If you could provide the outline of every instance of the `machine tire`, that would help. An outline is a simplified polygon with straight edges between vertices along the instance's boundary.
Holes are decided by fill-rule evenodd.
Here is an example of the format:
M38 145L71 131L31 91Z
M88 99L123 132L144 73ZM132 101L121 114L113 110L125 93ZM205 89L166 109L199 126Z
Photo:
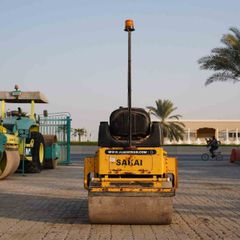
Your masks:
M42 169L44 164L44 160L45 156L44 157L45 148L44 139L42 134L38 132L32 132L31 135L31 139L34 139L34 145L31 151L32 157L32 161L26 161L25 164L26 168L26 172L34 173L38 173L41 172Z
M49 159L45 160L45 163L44 168L47 169L55 169L57 166L57 159Z
M44 140L45 144L45 147L52 147L53 144L57 143L57 136L55 135L43 135ZM45 158L44 167L46 169L55 169L57 166L57 159L52 159L54 158L48 159Z

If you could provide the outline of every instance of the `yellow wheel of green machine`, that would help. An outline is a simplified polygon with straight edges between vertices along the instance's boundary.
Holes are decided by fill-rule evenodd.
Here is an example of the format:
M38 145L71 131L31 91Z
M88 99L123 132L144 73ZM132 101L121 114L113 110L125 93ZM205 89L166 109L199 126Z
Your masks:
M44 163L44 144L41 142L39 146L39 161L41 165L42 167Z
M31 161L27 160L25 162L25 168L26 172L35 173L40 172L42 169L44 165L45 157L45 145L43 135L39 132L33 132L32 131L31 136L28 140L29 143L32 140L34 140L34 144L32 149L31 150L32 159Z

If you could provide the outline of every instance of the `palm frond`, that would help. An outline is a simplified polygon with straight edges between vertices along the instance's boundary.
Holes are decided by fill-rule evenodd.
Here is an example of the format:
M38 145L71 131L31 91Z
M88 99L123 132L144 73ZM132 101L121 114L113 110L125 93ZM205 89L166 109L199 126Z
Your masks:
M229 30L233 32L238 40L240 41L240 30L238 28L234 27L230 27Z
M150 114L151 114L160 119L161 119L161 116L156 108L149 106L145 108L147 108L150 112Z
M227 72L218 72L220 73L215 73L210 76L205 83L205 85L208 85L214 82L219 81L223 81L221 82L228 81L233 81L235 83L240 81L240 79L235 77L236 76L231 73Z
M227 34L223 35L223 36L221 40L221 42L227 46L228 48L233 49L237 48L238 44L239 44L238 41L238 40L234 35L230 34Z
M182 116L183 115L178 114L177 115L173 115L168 118L171 119L175 119L179 120Z
M207 56L201 58L197 61L200 65L200 69L205 70L211 70L218 71L208 78L205 84L206 85L216 81L229 81L236 82L240 81L240 30L233 27L229 29L232 33L226 34L222 36L221 42L226 46L212 49L211 54Z
M168 138L172 141L172 140L176 140L183 139L184 133L185 133L184 129L185 125L181 122L179 120L182 116L179 114L170 115L178 108L174 106L173 102L167 99L158 99L159 100L155 101L156 104L156 108L148 105L147 109L151 112L149 113L153 115L159 119L160 119L160 126L162 131L163 139L167 137ZM167 121L171 119L175 119L177 120L173 122L169 121Z

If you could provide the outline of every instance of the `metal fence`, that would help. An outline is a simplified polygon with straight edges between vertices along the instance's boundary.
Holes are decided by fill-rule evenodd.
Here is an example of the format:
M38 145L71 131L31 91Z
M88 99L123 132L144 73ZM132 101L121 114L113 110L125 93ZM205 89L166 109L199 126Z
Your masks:
M40 131L42 134L47 135L56 135L58 140L58 144L60 147L60 158L58 159L58 163L63 165L70 164L70 159L71 129L71 120L72 122L71 115L68 113L53 113L46 116L40 115L39 117Z

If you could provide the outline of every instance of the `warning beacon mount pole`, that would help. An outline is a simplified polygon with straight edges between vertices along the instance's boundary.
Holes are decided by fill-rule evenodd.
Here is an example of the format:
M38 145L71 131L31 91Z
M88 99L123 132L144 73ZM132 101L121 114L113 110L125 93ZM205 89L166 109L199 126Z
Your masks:
M132 115L131 111L132 105L131 93L132 95L131 82L131 32L135 30L134 25L134 21L129 19L125 21L125 31L128 32L128 113L129 131L129 140L128 138L129 143L129 147L132 147Z

